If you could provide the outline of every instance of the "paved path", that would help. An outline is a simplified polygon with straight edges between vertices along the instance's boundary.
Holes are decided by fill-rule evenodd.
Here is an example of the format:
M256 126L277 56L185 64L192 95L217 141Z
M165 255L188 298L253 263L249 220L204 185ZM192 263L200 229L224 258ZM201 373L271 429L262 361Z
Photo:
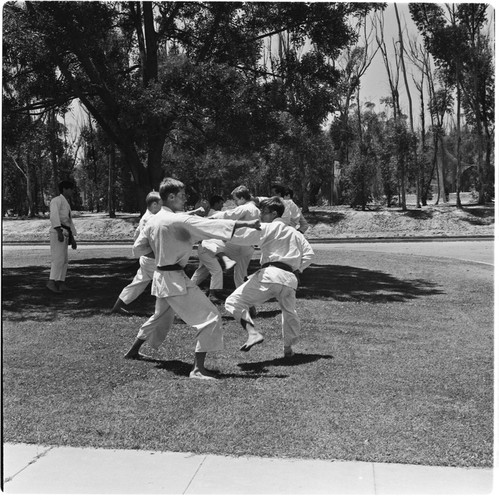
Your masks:
M283 460L254 457L233 458L222 456L150 451L88 449L16 444L8 444L4 444L4 489L5 493L125 494L295 494L299 495L312 494L340 495L345 494L379 495L398 494L433 494L464 495L491 494L493 487L493 470L354 462L311 460Z
M484 264L493 265L494 259L494 239L483 239L473 240L467 239L459 241L451 240L429 240L423 241L367 241L317 242L312 242L312 248L317 249L325 249L332 250L336 248L341 250L362 251L385 253L397 253L411 255L421 255L442 258L448 258ZM5 267L13 267L24 266L37 255L45 258L47 265L50 265L50 249L48 245L25 243L27 244L11 244L2 246L2 253ZM130 243L80 243L77 251L70 251L69 259L78 259L84 257L87 252L99 253L103 250L114 250L118 253L131 258Z

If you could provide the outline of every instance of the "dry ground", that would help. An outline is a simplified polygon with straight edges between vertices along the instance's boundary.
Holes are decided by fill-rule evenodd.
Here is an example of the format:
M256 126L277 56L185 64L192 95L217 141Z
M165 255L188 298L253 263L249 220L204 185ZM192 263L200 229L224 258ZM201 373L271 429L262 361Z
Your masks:
M398 208L370 207L365 211L357 210L344 206L311 207L310 212L305 215L310 225L307 235L309 239L350 238L368 238L426 236L494 236L495 218L493 205L475 205L469 196L463 195L463 210L457 209L452 197L449 204L429 205L420 209L408 203L408 210L404 212ZM116 218L111 219L104 213L94 213L83 212L73 214L79 241L106 241L131 240L139 219L139 214L118 213ZM2 222L2 237L4 242L21 241L47 241L50 223L47 216L33 219L4 218Z

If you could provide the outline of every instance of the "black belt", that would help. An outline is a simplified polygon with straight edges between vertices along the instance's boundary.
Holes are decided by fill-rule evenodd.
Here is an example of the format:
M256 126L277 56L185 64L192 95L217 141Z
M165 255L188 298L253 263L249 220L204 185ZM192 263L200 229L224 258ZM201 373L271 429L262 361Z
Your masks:
M173 265L157 266L157 270L162 271L169 271L184 270L184 266L183 268L180 264L171 264Z
M66 229L68 233L68 243L72 245L73 245L76 243L72 232L71 227L61 224L61 228Z
M281 269L292 273L294 272L292 268L292 267L287 264L280 262L267 262L261 266L261 268L270 267L268 266L276 267Z
M69 234L70 238L72 236L72 232L71 227L67 226L63 224L61 224L61 226L62 228L67 230Z

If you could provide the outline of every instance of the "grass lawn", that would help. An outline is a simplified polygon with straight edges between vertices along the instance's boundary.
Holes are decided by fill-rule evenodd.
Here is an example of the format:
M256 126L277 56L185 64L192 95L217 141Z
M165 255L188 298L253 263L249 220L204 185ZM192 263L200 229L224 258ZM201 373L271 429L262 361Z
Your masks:
M493 456L493 278L489 267L449 260L347 251L317 251L314 263L304 276L297 300L304 336L294 360L283 360L280 336L280 315L276 301L261 306L256 322L267 340L246 354L238 350L245 337L240 326L223 312L226 350L208 357L207 366L220 371L220 380L213 383L189 380L194 344L193 330L178 321L154 362L127 361L122 358L144 320L153 312L153 298L146 293L133 304L134 316L108 315L108 311L135 271L133 260L108 254L104 248L99 259L72 260L67 280L76 290L63 297L51 295L44 287L48 272L46 264L3 269L3 435L5 441L72 446L162 450L202 453L350 460L452 466L492 467Z

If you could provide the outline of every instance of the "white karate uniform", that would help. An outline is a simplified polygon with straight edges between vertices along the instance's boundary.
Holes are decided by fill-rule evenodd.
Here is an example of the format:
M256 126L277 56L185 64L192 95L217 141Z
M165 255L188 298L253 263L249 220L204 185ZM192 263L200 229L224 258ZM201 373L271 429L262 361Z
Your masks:
M285 199L280 197L280 198L284 205L285 209L283 214L280 219L286 224L298 230L303 233L308 229L309 225L302 213L300 208L296 204L293 200L289 199ZM256 197L259 203L264 200L269 199L268 197Z
M156 269L156 265L154 257L149 257L144 255L139 258L139 268L131 283L125 287L119 295L119 299L125 304L129 304L141 295L153 279L153 275ZM143 216L141 218L139 224L134 233L134 240L136 240L144 227L154 214L147 209Z
M229 242L225 242L211 239L202 241L198 248L198 254L200 265L192 277L192 279L196 284L200 284L211 274L210 285L210 290L218 290L223 288L223 271L215 255L222 252L237 263L234 267L234 281L236 288L241 285L246 277L249 264L254 252L254 247L249 245L248 246L234 245ZM250 201L231 210L217 212L209 217L213 219L241 220L246 221L260 219L260 211L253 202Z
M221 326L221 317L217 309L204 294L187 276L183 270L162 271L155 270L152 282L152 293L156 298L155 313L140 328L137 338L148 341L153 348L158 348L165 339L173 323L174 314L178 315L184 322L197 329L196 352L211 352L223 349L223 336ZM235 227L235 221L209 220L201 217L172 212L169 208L165 207L150 219L133 245L134 255L138 257L154 252L156 266L175 265L186 266L192 251L192 245L194 241L211 238L230 239Z
M282 333L284 346L288 347L296 343L300 335L300 324L296 309L296 289L298 285L297 277L291 272L272 266L261 269L249 277L248 281L236 289L227 299L225 303L226 310L239 322L243 320L250 324L255 324L249 314L249 308L263 303L272 298L277 299L282 311ZM246 230L241 229L236 231L231 241L235 244L248 243L261 245L261 265L271 262L279 262L290 266L292 270L301 272L309 266L314 255L312 248L303 235L284 223L282 219L278 218L270 223L262 223L260 231L250 229Z
M289 199L282 199L285 206L285 211L282 218L284 222L303 233L308 229L309 225L302 213L300 209L293 200Z
M76 229L71 218L71 208L67 199L61 194L50 201L50 217L51 227L49 236L50 238L51 262L50 280L61 281L65 281L68 265L68 238L69 234L67 230L63 228L64 242L58 241L58 232L54 227L60 227L62 224L71 228L73 236L77 235Z

